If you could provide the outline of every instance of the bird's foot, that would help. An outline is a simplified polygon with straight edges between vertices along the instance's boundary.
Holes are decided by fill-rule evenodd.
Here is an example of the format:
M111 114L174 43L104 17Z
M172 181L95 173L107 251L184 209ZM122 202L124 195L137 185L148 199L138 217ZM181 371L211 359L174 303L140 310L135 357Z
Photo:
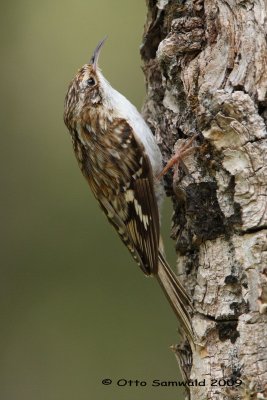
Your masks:
M195 151L198 147L199 146L191 146L194 140L197 138L198 134L195 134L190 140L182 145L180 149L178 149L173 157L168 161L166 165L157 177L159 179L167 173L169 169L173 167L176 164L178 167L180 163L182 163L183 158Z

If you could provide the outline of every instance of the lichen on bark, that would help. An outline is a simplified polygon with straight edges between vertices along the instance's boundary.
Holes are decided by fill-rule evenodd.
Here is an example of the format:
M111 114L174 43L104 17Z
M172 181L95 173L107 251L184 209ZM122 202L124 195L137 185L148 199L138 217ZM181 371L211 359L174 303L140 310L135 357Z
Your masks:
M148 11L141 51L148 95L142 112L158 140L165 162L194 132L199 134L197 141L198 148L184 159L184 168L177 168L165 177L166 193L172 197L174 211L171 235L175 241L178 272L194 302L195 312L192 320L198 343L193 352L192 364L186 366L185 377L206 379L207 385L200 387L192 386L186 395L192 399L267 399L267 354L266 350L267 324L267 137L266 129L267 117L267 52L266 35L267 5L264 0L190 0L186 1L168 0L147 0ZM241 379L241 386L210 386L211 379ZM181 360L186 351L182 344L176 351Z

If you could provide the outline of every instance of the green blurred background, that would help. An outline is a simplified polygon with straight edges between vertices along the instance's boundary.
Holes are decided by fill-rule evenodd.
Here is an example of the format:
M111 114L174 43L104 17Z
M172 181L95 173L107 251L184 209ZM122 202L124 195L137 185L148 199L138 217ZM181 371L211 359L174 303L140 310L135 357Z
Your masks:
M150 388L151 379L176 380L178 371L175 359L167 347L177 341L175 317L154 280L144 278L98 208L80 172L73 154L71 141L62 119L64 98L67 86L78 68L88 60L97 42L108 33L108 39L101 55L100 64L107 79L140 109L144 96L144 84L139 51L146 13L145 0L62 1L14 1L2 3L1 8L1 158L2 217L0 314L1 318L0 339L0 400L36 400L139 399L177 399L176 388ZM105 378L116 380L120 378L146 380L147 387L129 387L103 386L100 381ZM169 227L170 204L164 218Z

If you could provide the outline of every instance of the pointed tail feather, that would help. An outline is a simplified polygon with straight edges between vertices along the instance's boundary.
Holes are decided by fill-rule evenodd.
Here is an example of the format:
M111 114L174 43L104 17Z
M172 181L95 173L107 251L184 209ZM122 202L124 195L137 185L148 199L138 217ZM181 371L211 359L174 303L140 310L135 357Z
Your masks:
M185 333L188 339L194 343L194 336L191 324L191 319L186 307L190 307L192 310L192 305L189 297L185 291L183 287L174 273L169 266L167 262L161 253L159 255L159 260L158 271L156 277L177 317L181 323Z

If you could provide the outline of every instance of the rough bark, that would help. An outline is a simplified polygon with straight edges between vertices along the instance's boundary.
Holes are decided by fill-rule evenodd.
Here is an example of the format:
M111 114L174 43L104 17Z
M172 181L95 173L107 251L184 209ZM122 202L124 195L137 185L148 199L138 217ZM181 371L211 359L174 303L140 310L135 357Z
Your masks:
M266 97L267 85L267 3L263 0L179 0L147 0L148 12L141 51L147 85L147 95L143 113L156 136L166 162L178 146L194 133L199 133L196 143L201 146L184 159L185 168L176 168L175 173L168 173L165 179L167 193L172 196L174 209L172 235L176 244L178 272L194 302L195 310L193 324L197 337L197 346L192 350L192 358L187 343L176 347L176 353L180 361L184 378L205 380L205 386L192 386L185 396L193 400L210 399L267 399L267 353L266 349L267 327L267 185L267 141L266 137L267 105ZM218 384L211 386L211 379L226 379Z

